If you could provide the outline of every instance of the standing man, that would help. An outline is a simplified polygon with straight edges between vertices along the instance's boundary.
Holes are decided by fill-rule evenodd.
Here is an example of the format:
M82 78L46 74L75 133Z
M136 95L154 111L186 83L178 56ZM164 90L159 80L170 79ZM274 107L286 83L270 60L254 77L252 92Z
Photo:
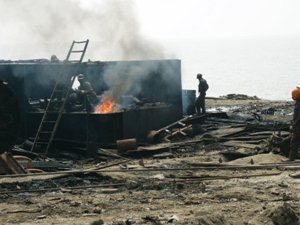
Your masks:
M202 74L197 74L197 78L199 82L198 87L199 96L197 97L195 105L197 115L198 114L204 114L206 112L205 107L205 101L206 91L208 90L209 86L207 83L207 82L204 78L203 80Z
M300 149L300 88L297 87L297 88L292 91L292 97L295 102L293 118L292 131L292 136L290 146L289 159L290 161L294 161L297 158L299 149Z

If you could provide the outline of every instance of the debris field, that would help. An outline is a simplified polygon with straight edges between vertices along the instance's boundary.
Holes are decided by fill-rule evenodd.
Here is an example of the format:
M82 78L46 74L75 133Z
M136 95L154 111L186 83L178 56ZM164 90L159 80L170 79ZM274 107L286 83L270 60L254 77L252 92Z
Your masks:
M96 157L88 158L73 154L63 154L58 158L49 158L45 161L31 156L31 164L20 162L23 166L43 170L44 173L13 174L0 176L0 224L73 224L88 225L105 224L109 225L150 224L241 225L299 225L300 209L299 205L300 173L300 161L288 162L286 157L289 145L289 132L293 109L293 102L259 100L247 98L243 99L230 95L230 98L207 98L207 114L189 116L149 134L149 143L138 143L128 148L98 148ZM21 146L15 146L13 152L21 151Z

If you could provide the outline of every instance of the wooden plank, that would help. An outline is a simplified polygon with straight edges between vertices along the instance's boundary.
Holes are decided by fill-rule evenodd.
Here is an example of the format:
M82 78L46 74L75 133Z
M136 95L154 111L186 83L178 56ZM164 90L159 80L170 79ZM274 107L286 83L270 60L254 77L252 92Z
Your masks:
M139 148L135 151L158 151L163 149L167 149L173 146L175 144L169 143L163 143L161 144L153 145L145 147L137 147ZM133 152L132 150L131 152Z
M217 122L228 123L241 124L245 124L246 122L246 120L237 120L229 119L213 118L211 117L206 119L209 121Z
M209 132L209 134L210 134L217 137L224 137L240 133L244 131L245 131L246 128L244 127L235 127L231 128L222 128Z
M270 136L265 135L261 135L259 136L247 136L231 137L227 137L223 139L228 140L243 141L255 141L253 142L258 141L256 142L260 141L260 142L264 140L262 139L266 139L270 137Z
M244 143L246 142L234 141L229 141L222 143L223 145L233 147L245 148L254 149L258 147L258 145L254 144Z
M226 150L221 152L222 155L229 161L235 160L237 159L246 157L251 156L254 154L257 154L257 150L253 149L245 148L239 148L236 150Z
M257 136L264 135L268 135L270 136L274 134L275 133L277 132L271 131L261 131L259 132L249 133L249 136L255 136L259 135ZM282 136L288 136L289 134L289 132L283 131L280 132Z

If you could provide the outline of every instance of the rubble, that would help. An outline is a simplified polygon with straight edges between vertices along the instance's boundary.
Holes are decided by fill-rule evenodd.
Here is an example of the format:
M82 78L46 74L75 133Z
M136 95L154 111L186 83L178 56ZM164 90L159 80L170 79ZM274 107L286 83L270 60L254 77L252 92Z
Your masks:
M225 96L224 96L219 97L225 99L238 100L258 100L260 99L256 96L248 96L244 94L228 94Z
M300 211L297 194L299 188L297 171L300 167L300 161L286 162L285 153L286 148L283 143L289 136L290 116L282 119L281 115L261 114L261 107L256 107L256 112L260 117L260 121L248 111L249 104L247 103L238 110L249 116L243 117L234 117L235 112L210 112L204 116L188 116L170 126L164 127L153 132L155 138L150 143L135 141L125 151L116 143L109 148L98 147L96 156L90 158L74 157L74 153L62 154L65 158L58 158L44 161L33 155L32 165L49 172L37 174L0 175L0 221L6 224L26 222L32 224L48 224L54 222L68 224L204 224L226 224L231 225L256 224L297 224ZM208 100L208 109L218 102L224 104L223 100ZM279 111L280 105L269 105ZM283 101L282 105L286 111L290 110ZM24 206L31 206L27 210Z

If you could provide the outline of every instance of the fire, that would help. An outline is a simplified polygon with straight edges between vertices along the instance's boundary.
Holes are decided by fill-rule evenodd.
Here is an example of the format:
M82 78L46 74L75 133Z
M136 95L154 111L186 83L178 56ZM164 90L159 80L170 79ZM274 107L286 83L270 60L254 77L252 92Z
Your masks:
M106 113L110 113L119 112L120 110L117 104L116 100L113 99L107 96L104 96L103 99L102 103L100 105L96 106L95 113L105 114Z

